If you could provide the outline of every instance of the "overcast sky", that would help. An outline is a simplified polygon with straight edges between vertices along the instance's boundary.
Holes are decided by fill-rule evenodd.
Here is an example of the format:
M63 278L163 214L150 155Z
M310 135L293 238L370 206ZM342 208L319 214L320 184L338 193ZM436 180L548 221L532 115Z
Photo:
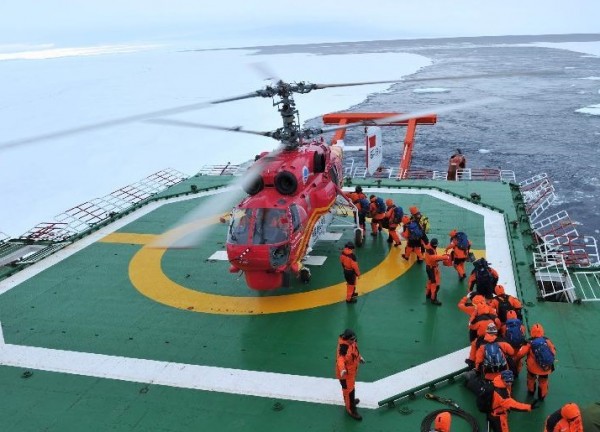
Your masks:
M0 50L20 49L9 45L32 44L54 44L58 46L149 41L164 42L177 39L201 41L208 46L237 46L258 43L289 43L460 36L535 34L600 33L600 0L511 0L493 1L471 0L430 0L426 2L398 0L380 0L371 3L355 0L338 1L232 0L224 2L213 2L194 0L84 0L6 0L0 3Z

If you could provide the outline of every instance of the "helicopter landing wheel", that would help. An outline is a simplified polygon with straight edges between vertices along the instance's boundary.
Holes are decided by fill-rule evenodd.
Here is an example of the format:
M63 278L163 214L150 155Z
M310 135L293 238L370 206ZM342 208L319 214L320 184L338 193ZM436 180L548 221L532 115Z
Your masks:
M359 247L363 245L364 238L362 229L360 228L356 228L354 232L354 241L355 245Z
M311 278L311 274L310 270L306 267L304 267L300 270L299 275L299 279L302 283L307 284L309 283Z

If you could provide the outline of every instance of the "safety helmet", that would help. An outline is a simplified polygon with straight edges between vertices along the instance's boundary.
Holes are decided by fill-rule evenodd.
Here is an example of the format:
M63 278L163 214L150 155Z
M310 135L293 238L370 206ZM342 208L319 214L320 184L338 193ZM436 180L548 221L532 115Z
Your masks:
M510 370L505 370L503 371L502 371L500 375L501 375L503 381L508 384L512 383L514 380L514 375L512 371Z
M419 213L419 211L418 207L414 206L411 206L409 209L411 214L414 215L418 213Z
M457 233L457 231L458 230L454 229L450 231L449 235L450 237L454 237Z
M473 262L474 267L477 268L481 267L485 267L489 266L489 263L484 259L486 258L481 258ZM455 232L454 230L453 232Z
M355 192L358 193L362 193L362 187L359 185L355 187Z
M517 318L517 314L515 310L509 310L506 315L507 319L515 319Z
M390 207L395 204L394 203L392 199L388 198L389 199L386 199L385 203L387 207Z
M430 241L430 245L435 248L436 247L437 247L439 243L437 238L432 238Z
M566 403L561 409L561 416L566 419L570 421L574 420L575 419L581 415L579 408L575 403Z
M340 336L345 340L354 340L356 339L356 335L354 331L351 329L348 328L344 330L344 331Z
M351 249L355 249L355 246L353 242L351 241L350 241L345 244L345 247Z
M440 431L445 432L450 431L451 421L451 415L449 412L445 411L436 416L434 423L434 430L436 431Z
M402 223L405 225L409 223L410 221L410 217L408 215L404 215L402 219Z
M536 338L545 336L544 335L544 330L541 324L537 323L535 324L533 324L530 329L530 333L531 337Z
M504 285L497 285L495 288L495 294L498 295L503 295L505 294L505 290L503 286Z
M486 333L491 334L497 334L498 332L497 328L495 324L490 322L487 326L486 331Z

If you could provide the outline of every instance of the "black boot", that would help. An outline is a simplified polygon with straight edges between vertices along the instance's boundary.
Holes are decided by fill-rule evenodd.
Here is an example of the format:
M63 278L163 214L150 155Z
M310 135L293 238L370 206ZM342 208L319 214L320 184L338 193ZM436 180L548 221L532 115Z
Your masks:
M435 300L434 298L431 302L433 305L440 306L443 304L436 298Z
M356 420L360 421L362 420L362 416L357 412L356 405L358 404L359 400L355 398L355 390L352 390L349 395L350 399L351 410L352 411L348 412L350 416Z

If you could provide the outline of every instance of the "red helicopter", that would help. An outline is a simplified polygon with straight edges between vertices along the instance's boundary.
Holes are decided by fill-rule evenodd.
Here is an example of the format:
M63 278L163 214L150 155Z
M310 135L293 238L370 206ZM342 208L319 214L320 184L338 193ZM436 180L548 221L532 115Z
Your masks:
M326 85L303 83L286 83L281 80L274 85L248 95L230 98L223 101L231 101L256 96L280 98L274 104L282 115L283 127L271 132L262 132L166 119L154 119L149 122L180 126L206 128L265 136L281 141L281 147L271 153L265 152L258 156L246 175L242 187L248 195L232 210L226 244L226 249L231 273L244 272L247 285L254 290L271 290L281 287L289 273L297 275L305 284L310 278L310 272L302 263L307 253L331 220L330 213L334 206L341 205L350 210L347 214L354 212L354 241L358 246L362 245L364 233L359 226L356 207L342 191L343 174L342 161L344 145L338 144L328 145L321 136L325 132L338 131L334 142L343 136L343 131L350 127L381 125L407 125L411 122L435 123L435 116L418 117L431 111L414 114L374 113L362 115L350 114L348 124L319 128L301 129L296 122L297 111L292 93L307 93L311 90L336 86L369 84L373 83L332 84ZM381 162L381 138L375 140L371 137L366 143L366 156L377 154ZM371 162L372 171L378 168L380 164ZM414 128L410 128L411 133L414 137Z

